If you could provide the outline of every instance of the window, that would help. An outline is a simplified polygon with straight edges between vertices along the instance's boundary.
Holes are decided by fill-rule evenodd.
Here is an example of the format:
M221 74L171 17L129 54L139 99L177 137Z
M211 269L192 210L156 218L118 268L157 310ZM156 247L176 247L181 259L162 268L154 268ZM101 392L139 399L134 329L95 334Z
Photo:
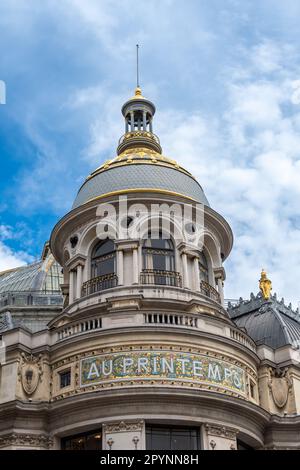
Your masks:
M203 281L209 283L208 269L208 265L207 260L203 252L200 253L199 265L200 281Z
M148 425L146 428L146 450L200 450L200 434L198 428L182 427L176 427L153 425Z
M115 273L116 269L116 265L115 246L114 241L108 239L98 243L94 249L92 254L91 267L92 273L91 271L92 278L106 275Z
M67 437L62 439L61 445L62 449L67 450L102 450L102 431L100 430L86 433L79 434L74 436Z
M175 271L175 264L174 247L173 242L169 239L163 239L160 233L160 238L156 239L148 239L144 241L143 250L143 268L147 269L163 271Z
M255 399L255 385L250 379L249 383L250 393L251 398Z
M63 371L59 373L60 384L60 388L64 388L70 385L71 383L71 370L69 369L64 371Z

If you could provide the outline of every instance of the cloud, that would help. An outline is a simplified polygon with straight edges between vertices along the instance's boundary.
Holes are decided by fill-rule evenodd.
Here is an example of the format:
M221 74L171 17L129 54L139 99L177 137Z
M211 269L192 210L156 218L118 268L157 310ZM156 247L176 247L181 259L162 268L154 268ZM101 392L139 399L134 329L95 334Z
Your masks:
M6 206L5 213L25 215L35 231L52 217L62 216L70 208L77 189L87 174L105 160L114 156L117 140L124 131L120 107L133 91L135 78L135 43L141 42L141 75L143 91L158 107L153 130L159 135L165 154L180 161L198 178L214 208L227 218L235 234L234 249L227 263L226 297L248 297L250 290L257 291L261 266L268 270L276 291L294 302L298 301L299 254L300 98L300 66L298 54L299 32L299 6L294 1L274 2L223 1L220 8L220 1L179 3L173 0L136 3L133 9L130 1L121 2L88 0L45 1L41 4L27 0L11 0L0 4L0 22L3 47L2 68L7 86L7 104L1 107L7 126L13 122L9 137L17 144L19 155L11 155L12 168L8 166L5 178L12 175L9 194L10 208ZM9 247L9 233L3 232L0 258L25 262L20 239L14 239L14 249Z
M24 252L20 251L15 252L1 241L0 242L0 273L3 271L25 265L29 262L33 262L33 257Z

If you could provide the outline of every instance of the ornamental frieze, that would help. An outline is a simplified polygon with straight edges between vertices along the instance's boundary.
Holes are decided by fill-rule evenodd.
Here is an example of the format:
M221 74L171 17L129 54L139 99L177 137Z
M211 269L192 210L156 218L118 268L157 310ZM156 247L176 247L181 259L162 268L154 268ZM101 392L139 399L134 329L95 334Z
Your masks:
M3 435L0 436L0 448L12 446L41 447L47 449L51 448L53 444L52 438L46 435L40 434L36 434L14 433Z
M204 384L214 386L223 391L229 390L244 395L246 394L245 377L245 370L242 368L220 358L213 358L203 354L196 353L161 350L141 351L130 351L123 353L102 354L81 359L80 364L80 383L81 387L87 387L97 385L104 383L133 382L136 380L153 383L162 381L166 383L170 382L175 384L182 381L187 383L198 384Z

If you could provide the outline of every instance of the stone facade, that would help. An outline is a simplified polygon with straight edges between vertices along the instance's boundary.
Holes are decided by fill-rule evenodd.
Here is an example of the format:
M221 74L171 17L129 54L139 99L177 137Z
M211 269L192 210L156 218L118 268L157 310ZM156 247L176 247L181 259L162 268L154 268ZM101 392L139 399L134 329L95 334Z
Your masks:
M53 255L64 271L63 286L64 306L52 315L46 327L34 332L21 326L3 326L0 378L0 449L58 449L74 445L88 445L88 435L101 444L102 449L155 449L157 436L165 435L180 449L180 439L172 436L183 433L190 438L185 448L214 450L247 448L262 449L266 448L287 449L299 448L300 371L297 347L287 342L277 349L250 336L236 319L249 311L242 301L237 311L230 305L229 314L225 307L223 287L225 276L223 264L232 247L232 232L226 221L209 206L192 176L173 161L161 155L159 141L153 137L152 120L156 108L138 93L123 109L126 123L126 133L119 146L119 157L107 163L88 178L89 192L94 191L93 178L101 185L101 176L120 168L126 168L126 178L130 166L152 166L152 187L141 187L138 180L126 190L112 191L84 201L86 194L81 187L73 210L60 220L53 230L50 243ZM155 179L155 167L181 173L194 183L191 190L200 195L203 219L202 245L197 247L191 242L190 231L177 238L176 222L170 212L167 217L170 227L169 242L155 248L147 236L150 209L155 205L182 208L195 203L188 194L158 188ZM110 223L103 211L99 211L99 200L108 210L113 207L118 220L123 223L119 199L126 194L130 217L125 219L125 225L133 224L141 236L135 238L119 236L111 249L101 252L104 242L99 242L99 224L106 227ZM151 220L159 224L160 210ZM265 300L257 301L260 309Z

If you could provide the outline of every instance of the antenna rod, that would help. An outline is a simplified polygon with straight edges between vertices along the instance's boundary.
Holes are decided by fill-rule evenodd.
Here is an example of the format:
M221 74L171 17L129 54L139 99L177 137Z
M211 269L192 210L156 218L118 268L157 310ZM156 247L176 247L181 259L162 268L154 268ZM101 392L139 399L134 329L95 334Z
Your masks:
M137 86L139 89L139 44L137 44L136 47L136 66L137 78L136 76L137 80Z

